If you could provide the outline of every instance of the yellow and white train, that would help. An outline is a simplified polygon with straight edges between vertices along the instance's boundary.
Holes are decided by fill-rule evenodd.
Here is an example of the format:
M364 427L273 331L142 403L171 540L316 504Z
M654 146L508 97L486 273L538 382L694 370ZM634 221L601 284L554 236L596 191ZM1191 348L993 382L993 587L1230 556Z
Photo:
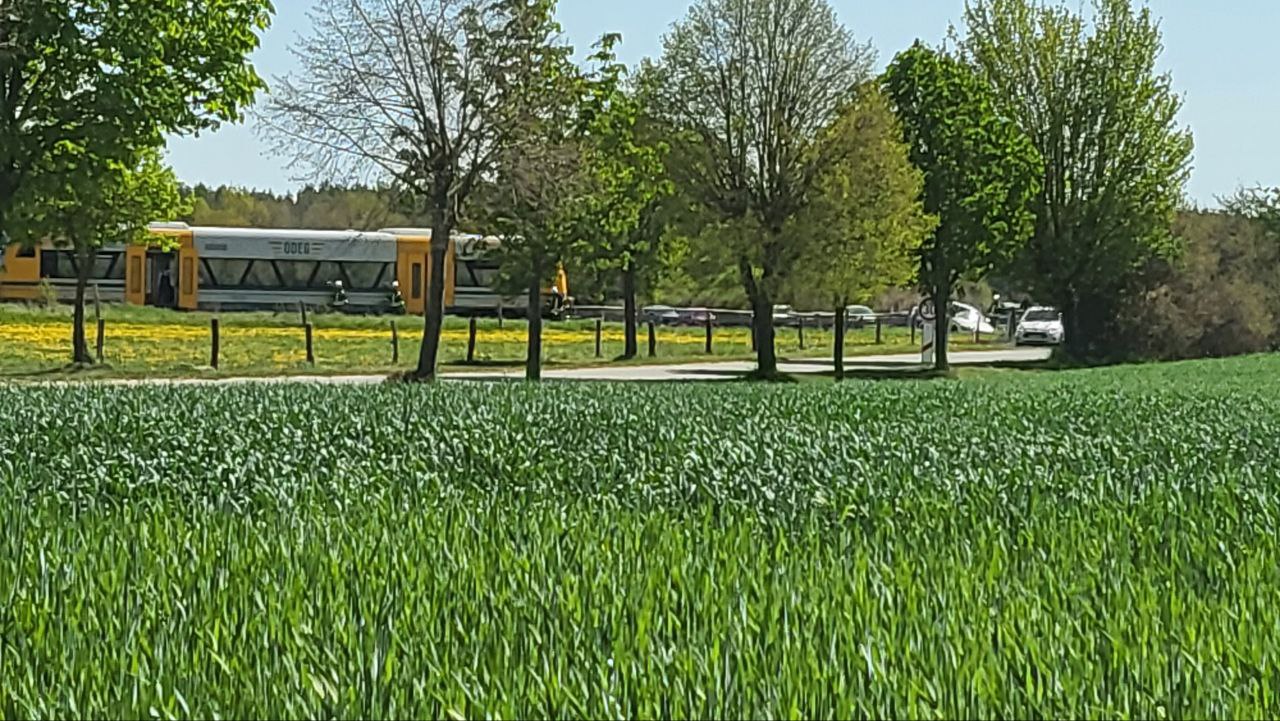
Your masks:
M428 229L394 228L373 232L257 229L188 226L184 223L157 223L149 229L155 242L144 245L102 247L94 258L89 280L104 301L192 310L267 310L306 305L324 306L332 299L334 281L342 281L351 309L373 313L386 308L393 280L398 282L407 313L424 313L430 269L429 247L431 235ZM499 267L489 252L501 242L498 238L457 234L450 245L445 272L445 312L460 314L523 313L528 302L524 295L502 296L493 287ZM77 260L74 251L47 243L27 249L15 244L6 248L0 272L0 300L33 300L40 297L42 283L51 286L63 300L72 298L77 276ZM568 298L568 279L561 269L553 287L546 290L548 306L554 296Z

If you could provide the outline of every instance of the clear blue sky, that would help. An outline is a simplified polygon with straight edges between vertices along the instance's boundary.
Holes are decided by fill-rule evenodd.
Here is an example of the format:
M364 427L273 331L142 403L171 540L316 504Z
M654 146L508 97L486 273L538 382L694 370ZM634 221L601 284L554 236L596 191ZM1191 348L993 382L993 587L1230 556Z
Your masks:
M1215 198L1232 192L1239 185L1280 185L1280 68L1276 33L1280 25L1280 3L1275 0L1150 0L1150 5L1163 20L1166 50L1163 60L1185 102L1181 119L1195 131L1195 167L1190 187L1190 196L1201 205L1216 205ZM170 144L170 158L181 180L189 183L228 184L283 191L298 188L302 181L292 177L285 160L270 155L250 124L198 137L174 139ZM623 33L622 56L628 63L659 52L661 34L688 9L689 0L561 0L559 14L570 41L581 49L609 30ZM832 0L842 18L860 40L870 39L879 52L882 65L917 38L934 44L943 38L949 23L959 21L964 0ZM276 0L278 14L255 59L259 72L268 78L293 71L295 66L288 49L294 38L308 27L307 12L314 0Z

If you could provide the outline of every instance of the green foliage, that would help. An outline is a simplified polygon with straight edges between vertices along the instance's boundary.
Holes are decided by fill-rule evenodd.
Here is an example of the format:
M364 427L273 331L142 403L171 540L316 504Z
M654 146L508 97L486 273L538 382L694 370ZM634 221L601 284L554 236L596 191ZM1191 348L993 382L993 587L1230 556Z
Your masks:
M1256 359L1009 378L992 382L856 383L845 387L444 385L435 387L0 388L0 629L0 714L7 718L119 717L278 718L861 718L1272 718L1280 713L1280 546L1277 359ZM67 407L83 413L73 433L66 423Z
M20 204L41 203L42 199L22 189L37 176L76 172L62 164L70 158L92 157L95 163L132 165L141 149L161 147L164 136L217 128L220 123L238 120L263 84L247 60L270 21L272 7L269 0L224 0L194 3L177 0L11 0L0 13L0 225L9 230L8 219L15 214L34 215L41 211ZM29 240L16 225L10 235L19 240Z
M894 58L884 77L885 88L901 120L913 161L925 175L924 209L939 219L938 227L921 248L921 280L933 287L953 284L963 278L978 278L1010 259L1030 236L1032 217L1027 206L1036 189L1040 162L1027 137L998 113L990 87L963 61L918 44Z
M901 126L879 88L868 83L843 112L821 142L829 146L827 152L840 159L817 178L814 197L788 229L798 247L795 287L787 294L798 306L828 310L854 303L867 303L886 289L905 286L917 276L919 246L933 230L936 220L926 215L921 206L923 175L911 162Z
M835 161L818 141L862 82L869 78L874 55L869 46L857 45L827 0L701 0L664 36L662 61L651 69L653 101L648 103L670 133L679 163L675 177L684 192L707 211L702 234L714 234L714 243L723 247L756 314L760 369L767 376L776 370L770 307L792 275L793 239L783 231L810 199L816 178Z
M920 281L932 298L951 300L953 286L963 278L976 279L1011 259L1031 235L1033 218L1028 205L1037 191L1041 162L1030 140L998 110L991 88L972 68L959 59L917 43L893 59L882 81L900 119L913 161L925 174L924 209L939 220L936 230L920 247ZM938 302L940 326L945 327L947 302ZM939 367L947 367L944 346L938 356Z
M389 189L362 185L345 186L326 185L306 187L291 196L226 186L214 188L199 185L187 191L193 205L191 213L181 219L196 225L237 227L374 230L389 227L427 227L430 222L429 217L404 212L399 194ZM464 228L469 225L464 220L461 224Z
M1226 356L1269 351L1280 345L1280 246L1267 233L1267 226L1260 220L1230 213L1183 212L1175 226L1175 235L1184 249L1178 258L1151 260L1137 282L1140 291L1128 300L1121 313L1122 330L1113 352L1149 359L1176 359Z
M1193 143L1190 131L1178 125L1177 115L1183 101L1173 88L1170 75L1156 69L1163 49L1159 25L1148 6L1136 7L1131 0L1093 0L1088 13L1036 0L974 0L966 10L967 35L961 42L964 51L1001 98L1000 110L1015 119L1044 159L1041 189L1035 200L1036 230L1023 257L1022 272L1036 295L1058 305L1064 311L1068 352L1080 358L1104 355L1115 335L1118 310L1148 261L1176 254L1179 246L1171 228L1189 176Z
M1232 196L1224 200L1223 205L1227 212L1253 219L1261 224L1261 230L1270 242L1280 247L1280 187L1274 188L1257 187L1248 189L1242 189Z

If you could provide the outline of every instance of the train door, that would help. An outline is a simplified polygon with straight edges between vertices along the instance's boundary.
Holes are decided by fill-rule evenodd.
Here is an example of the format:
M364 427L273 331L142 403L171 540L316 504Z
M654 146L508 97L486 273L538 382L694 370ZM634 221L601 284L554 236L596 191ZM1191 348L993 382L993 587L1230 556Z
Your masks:
M147 304L163 308L176 308L179 290L179 275L177 271L177 263L176 254L172 252L152 251L147 253L147 276L148 280L147 295Z

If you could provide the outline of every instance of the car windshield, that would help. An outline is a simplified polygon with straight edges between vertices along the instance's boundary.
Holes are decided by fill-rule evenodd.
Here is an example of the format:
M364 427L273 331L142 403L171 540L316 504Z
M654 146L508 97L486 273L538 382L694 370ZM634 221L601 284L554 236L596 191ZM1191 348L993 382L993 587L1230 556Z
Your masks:
M1042 310L1040 311L1032 311L1028 312L1024 320L1030 322L1054 322L1058 320L1058 314L1054 311Z
M851 306L848 310L849 313L867 315L874 314L874 312L871 308L864 306Z

